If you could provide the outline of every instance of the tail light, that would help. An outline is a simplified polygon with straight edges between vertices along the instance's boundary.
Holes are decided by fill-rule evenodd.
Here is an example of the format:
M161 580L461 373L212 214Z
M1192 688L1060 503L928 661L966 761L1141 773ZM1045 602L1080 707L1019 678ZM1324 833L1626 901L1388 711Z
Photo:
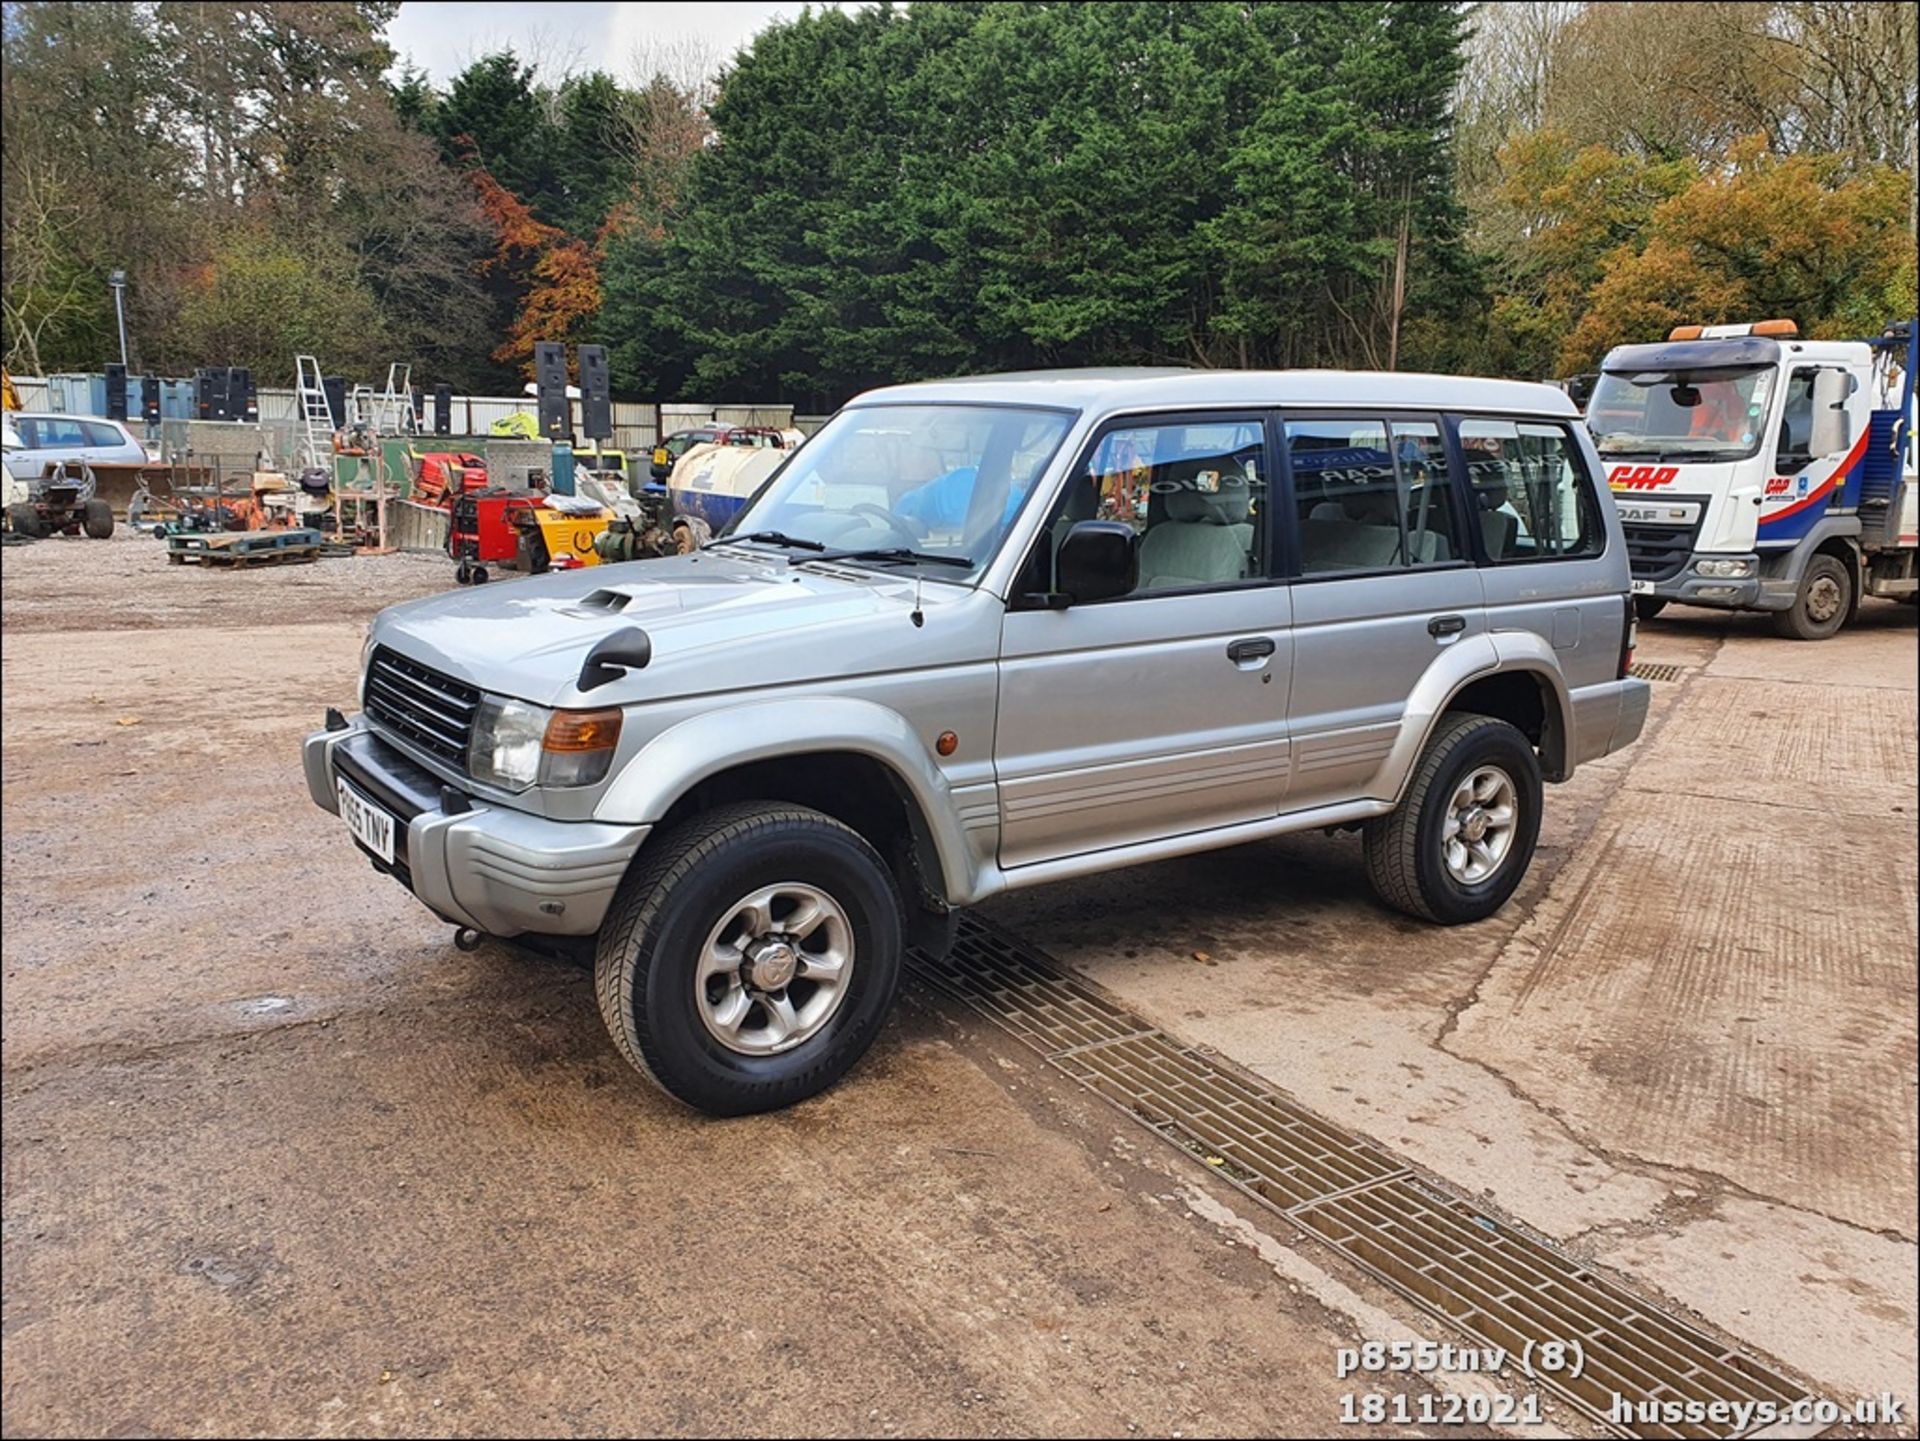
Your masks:
M1633 664L1637 640L1637 615L1633 597L1629 595L1624 598L1624 620L1617 678L1624 679L1629 676Z

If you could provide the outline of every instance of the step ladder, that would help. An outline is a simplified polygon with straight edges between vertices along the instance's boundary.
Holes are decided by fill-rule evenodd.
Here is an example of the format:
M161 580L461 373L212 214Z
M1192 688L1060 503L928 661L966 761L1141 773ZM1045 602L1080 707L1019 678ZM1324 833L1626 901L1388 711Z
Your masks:
M326 397L323 376L316 356L299 353L296 357L298 415L302 426L301 447L303 468L328 470L332 451L332 437L336 427Z
M410 380L411 363L390 363L384 391L375 402L373 420L374 433L384 436L417 435L418 429Z

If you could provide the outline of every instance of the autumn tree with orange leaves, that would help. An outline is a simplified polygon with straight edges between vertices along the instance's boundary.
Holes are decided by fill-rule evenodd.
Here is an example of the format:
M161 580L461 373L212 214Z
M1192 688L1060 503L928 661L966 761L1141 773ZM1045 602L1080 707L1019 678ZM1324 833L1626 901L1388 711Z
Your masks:
M498 237L493 255L479 265L482 274L516 295L513 319L505 339L490 353L495 361L518 368L526 377L532 378L534 345L541 340L573 344L589 340L602 303L598 248L538 219L526 204L500 184L485 168L476 165L468 174L482 208Z

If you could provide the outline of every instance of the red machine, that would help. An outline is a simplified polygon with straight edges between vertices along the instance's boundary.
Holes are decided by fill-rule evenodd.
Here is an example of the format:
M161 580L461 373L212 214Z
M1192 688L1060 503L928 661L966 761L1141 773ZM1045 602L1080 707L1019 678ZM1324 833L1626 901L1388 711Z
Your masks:
M461 585L483 583L488 579L487 564L513 561L518 555L521 531L515 515L541 502L539 493L520 489L488 488L455 495L452 502L448 542L448 553L457 561L456 580Z

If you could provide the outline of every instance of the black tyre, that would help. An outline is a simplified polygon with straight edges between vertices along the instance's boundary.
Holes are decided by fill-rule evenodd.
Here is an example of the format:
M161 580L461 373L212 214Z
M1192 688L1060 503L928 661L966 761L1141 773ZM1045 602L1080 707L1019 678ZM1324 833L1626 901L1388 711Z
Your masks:
M521 532L518 543L518 552L520 568L529 575L546 573L550 566L550 555L543 537L537 529L526 529Z
M486 567L482 565L477 565L473 568L472 577L472 583L476 585L485 584L489 579L489 573Z
M1813 641L1829 638L1840 630L1852 614L1856 604L1854 580L1850 568L1838 558L1829 554L1818 554L1812 558L1803 574L1794 602L1788 609L1774 613L1773 624L1776 633L1786 638Z
M455 578L457 585L465 586L472 583L473 573L471 565L466 560L462 560L456 565Z
M1543 786L1537 757L1524 735L1509 723L1482 715L1444 715L1421 757L1401 808L1366 825L1363 834L1369 879L1377 895L1389 905L1414 916L1447 925L1475 922L1497 913L1525 876L1539 835Z
M95 498L85 502L83 528L89 538L106 539L112 536L116 519L107 501Z
M38 514L32 505L24 503L9 505L7 513L10 526L15 533L32 538L40 538L46 533Z
M1636 617L1641 622L1650 621L1662 613L1669 603L1666 599L1652 596L1638 596L1632 601Z
M621 1055L670 1095L709 1114L730 1116L777 1109L811 1097L835 1083L861 1058L878 1034L898 989L902 960L901 902L889 871L863 837L824 814L783 802L729 805L696 817L652 843L623 882L599 934L595 962L596 992L604 1021Z

